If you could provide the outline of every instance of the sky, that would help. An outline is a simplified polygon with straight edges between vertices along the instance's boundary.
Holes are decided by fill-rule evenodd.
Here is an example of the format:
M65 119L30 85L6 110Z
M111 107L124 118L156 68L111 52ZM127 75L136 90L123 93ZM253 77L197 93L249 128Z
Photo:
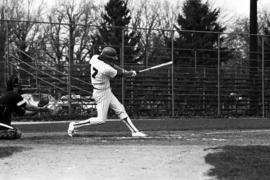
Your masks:
M216 8L220 8L222 13L234 17L249 17L250 0L208 0L212 6ZM258 0L258 11L261 11L267 9L269 10L270 8L270 0ZM45 0L45 2L51 5L55 2L60 0ZM170 2L175 3L178 1L180 4L184 2L186 0L169 0ZM103 3L109 1L107 0L95 0L95 1ZM203 0L204 2L207 0ZM153 0L156 1L158 0ZM159 0L161 1L163 0Z
M239 17L249 17L250 1L251 0L209 0L210 3L214 5L214 7L219 7L224 13L228 13L232 16ZM258 0L258 4L257 5L258 11L262 11L268 9L269 12L270 6L270 0Z

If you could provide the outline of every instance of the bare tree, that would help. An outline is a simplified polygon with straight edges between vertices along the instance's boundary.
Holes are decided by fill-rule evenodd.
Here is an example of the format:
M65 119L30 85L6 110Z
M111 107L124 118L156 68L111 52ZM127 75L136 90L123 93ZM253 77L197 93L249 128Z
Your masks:
M22 0L12 0L10 1L6 1L5 7L6 7L5 15L5 19L8 24L8 35L10 48L12 47L13 51L11 51L11 55L15 57L21 61L31 63L36 52L37 52L36 47L36 42L40 34L39 29L40 31L40 24L33 22L39 21L42 13L43 6L41 3L37 8L33 8L34 4L33 5L33 0L29 0L26 2ZM20 74L23 78L25 74L25 71ZM28 70L27 67L22 65L24 69ZM26 8L20 8L24 6Z
M6 31L7 31L6 27L7 27L5 22L3 21L1 21L0 24L0 78L4 80L0 82L0 92L1 94L3 90L4 91L5 86L6 82L6 78L7 68L5 68L5 57L6 41ZM0 10L1 12L0 16L1 20L4 20L5 18L5 8L4 4L1 4Z
M180 5L174 4L167 0L163 1L146 1L142 0L140 1L136 1L136 7L131 0L130 5L132 7L132 26L143 32L142 37L141 45L143 48L142 55L145 59L144 63L147 67L151 63L157 63L158 59L157 57L160 52L161 47L166 47L165 38L169 36L171 32L169 30L173 28L173 25L176 20L177 16L177 10ZM161 61L163 60L158 60Z
M48 39L48 45L46 54L52 59L54 59L56 63L70 59L72 64L84 62L91 50L91 34L94 28L90 26L96 22L98 18L98 13L101 9L91 1L63 1L59 6L51 11L51 15L47 16L50 22L50 26L46 28L49 30L46 32Z

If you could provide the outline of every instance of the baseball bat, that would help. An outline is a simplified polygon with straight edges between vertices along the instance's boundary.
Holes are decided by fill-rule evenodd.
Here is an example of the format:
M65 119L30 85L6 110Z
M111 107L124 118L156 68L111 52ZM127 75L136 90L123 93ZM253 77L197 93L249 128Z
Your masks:
M0 127L1 126L5 127L9 129L15 129L13 127L3 123L0 123Z
M174 62L170 61L169 62L160 64L155 66L151 67L138 71L139 73L151 70L159 68L170 65Z

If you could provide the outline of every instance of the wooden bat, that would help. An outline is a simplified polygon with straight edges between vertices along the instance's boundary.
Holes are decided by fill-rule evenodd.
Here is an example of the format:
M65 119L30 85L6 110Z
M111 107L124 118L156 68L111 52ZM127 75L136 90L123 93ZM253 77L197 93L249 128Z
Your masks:
M170 61L165 63L164 63L151 67L138 71L138 73L140 73L155 69L170 65L174 62Z

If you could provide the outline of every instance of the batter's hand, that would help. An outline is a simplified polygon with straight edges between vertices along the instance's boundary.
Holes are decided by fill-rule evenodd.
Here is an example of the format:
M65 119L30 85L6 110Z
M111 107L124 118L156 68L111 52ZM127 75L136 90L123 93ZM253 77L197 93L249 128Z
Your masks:
M129 72L131 72L131 77L135 77L137 75L136 71L133 70Z

